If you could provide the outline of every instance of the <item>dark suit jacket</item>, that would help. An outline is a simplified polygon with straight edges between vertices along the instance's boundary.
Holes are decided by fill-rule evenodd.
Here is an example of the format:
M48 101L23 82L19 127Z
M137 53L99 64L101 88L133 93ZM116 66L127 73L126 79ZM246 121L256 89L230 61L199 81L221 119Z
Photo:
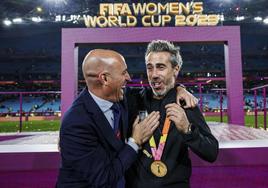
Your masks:
M89 93L86 88L81 93L66 113L63 118L60 130L60 139L61 157L62 161L58 178L57 187L71 188L98 187L116 187L119 180L123 178L124 173L137 158L137 154L129 145L125 144L125 141L117 138L116 137L113 130L108 121ZM128 124L126 104L124 100L120 105L122 113L121 120L123 137L126 138L126 133Z
M150 166L154 159L146 156L143 152L139 152L138 160L136 160L126 174L126 188L147 188L151 187L158 188L188 188L191 174L191 161L188 154L188 148L190 149L201 158L211 162L215 161L218 153L218 142L212 134L201 113L198 107L185 110L189 122L192 123L192 134L183 134L177 130L176 126L172 122L171 125L161 160L166 164L168 171L166 176L160 178L155 176L151 173ZM127 96L129 103L129 111L130 123L135 118L139 110L147 110L149 113L157 108L152 106L152 93L151 89L144 89L143 91L133 90L128 90ZM165 119L165 105L167 104L176 102L176 93L175 89L171 89L167 94L160 104L159 108L161 109L161 116L160 120L162 126ZM159 132L163 129L160 127L161 130L156 130L154 134L157 146L159 141L160 136ZM144 149L151 154L149 143L148 142L143 145Z

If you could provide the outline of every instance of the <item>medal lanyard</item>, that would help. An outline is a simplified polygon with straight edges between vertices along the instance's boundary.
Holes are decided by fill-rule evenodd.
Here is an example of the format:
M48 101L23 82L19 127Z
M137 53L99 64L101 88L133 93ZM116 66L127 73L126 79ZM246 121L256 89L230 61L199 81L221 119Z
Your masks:
M158 161L161 160L161 155L162 157L163 152L166 142L170 125L171 122L170 122L169 118L166 118L164 124L163 130L162 131L162 135L161 135L158 147L156 147L156 145L155 140L153 134L149 141L149 146L150 144L152 154L154 158L154 160Z

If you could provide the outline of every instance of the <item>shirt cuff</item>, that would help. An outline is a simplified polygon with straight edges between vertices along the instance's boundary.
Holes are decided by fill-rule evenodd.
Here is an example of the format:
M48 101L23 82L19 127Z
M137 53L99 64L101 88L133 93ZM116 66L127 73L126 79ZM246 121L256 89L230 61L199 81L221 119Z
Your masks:
M136 152L137 153L138 153L139 147L137 144L130 139L129 139L127 143L129 146L133 148Z

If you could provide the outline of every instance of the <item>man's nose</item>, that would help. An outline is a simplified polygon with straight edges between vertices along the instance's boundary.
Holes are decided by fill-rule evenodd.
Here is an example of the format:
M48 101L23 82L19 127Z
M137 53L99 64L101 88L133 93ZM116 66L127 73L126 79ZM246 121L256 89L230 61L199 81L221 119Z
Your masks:
M126 81L131 81L131 78L128 72L126 74Z
M158 78L158 73L157 69L154 68L152 71L152 78Z

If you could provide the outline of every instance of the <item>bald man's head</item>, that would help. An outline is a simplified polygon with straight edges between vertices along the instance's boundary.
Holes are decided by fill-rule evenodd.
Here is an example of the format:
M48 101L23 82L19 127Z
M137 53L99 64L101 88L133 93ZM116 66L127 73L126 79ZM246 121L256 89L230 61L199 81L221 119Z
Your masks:
M109 73L113 68L113 67L117 60L125 61L122 55L112 50L98 49L94 49L89 52L84 59L82 66L83 75L87 83L88 84L92 85L100 84L97 80L98 77L100 73L104 72L105 73Z
M88 89L96 95L104 99L114 102L118 101L123 99L123 90L126 85L127 81L131 81L129 75L127 71L127 66L123 56L115 51L102 49L96 49L89 52L86 56L83 62L82 68L83 74L87 84Z

